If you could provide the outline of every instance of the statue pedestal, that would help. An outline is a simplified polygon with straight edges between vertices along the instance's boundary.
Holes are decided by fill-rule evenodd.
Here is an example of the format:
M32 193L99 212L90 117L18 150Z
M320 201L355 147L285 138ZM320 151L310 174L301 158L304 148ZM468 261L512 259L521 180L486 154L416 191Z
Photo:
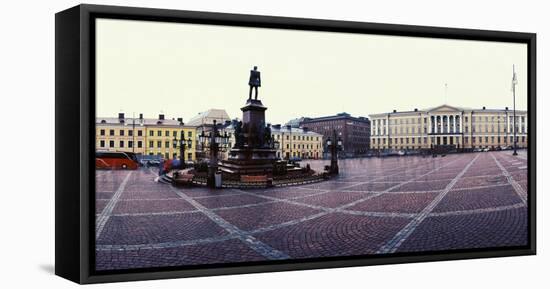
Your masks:
M256 148L252 149L248 148L243 148L241 149L235 148L230 150L229 159L222 161L219 165L219 169L224 172L232 174L247 175L272 175L274 163L277 161L276 150L268 148Z
M249 99L244 107L240 108L243 112L243 120L242 131L244 139L244 145L241 147L236 147L230 150L229 159L220 162L219 169L224 172L232 174L247 175L271 175L273 171L273 164L277 161L276 150L271 148L263 147L261 139L265 137L261 133L265 128L265 112L267 109L260 100Z

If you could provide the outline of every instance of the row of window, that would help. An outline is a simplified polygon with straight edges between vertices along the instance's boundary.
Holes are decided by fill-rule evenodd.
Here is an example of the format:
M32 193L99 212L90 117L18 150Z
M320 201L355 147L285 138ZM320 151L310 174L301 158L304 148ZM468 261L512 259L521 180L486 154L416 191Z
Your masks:
M161 152L157 152L156 155L165 157L163 158L165 159L169 159L170 156L169 153L164 153L164 156ZM192 153L188 153L187 156L187 160L193 159L192 158ZM173 153L172 156L172 158L177 158L177 153ZM152 156L156 154L153 152L152 152L148 152L150 153L148 154Z
M486 123L484 126L480 125L476 126L472 126L472 132L499 132L506 133L504 132L513 133L512 129L511 127L501 126L497 125L496 129L494 124L489 127ZM398 128L390 128L391 134L399 134L420 133L421 129L420 127L400 127ZM460 132L460 128L457 124L456 131L452 128L453 127L449 128L445 126L443 128L439 128L439 130L442 130L442 133L447 133ZM385 135L386 131L385 127L382 127L382 129L378 128L372 133L375 135ZM526 131L526 127L521 125L521 129L518 129L518 132L525 133ZM469 127L465 125L464 130L465 133L469 133ZM423 133L427 134L427 127L423 127ZM434 133L437 131L434 127L431 132Z
M294 135L292 136L293 140L311 141L313 141L315 138L315 141L319 141L319 136L314 137L312 136L298 135ZM278 140L280 140L281 136L282 135L278 134L272 136ZM289 140L289 134L286 134L285 137L286 140Z
M133 136L134 132L134 130L119 130L119 132L118 136L123 136L127 135L129 136ZM177 137L182 133L177 131L176 131L172 131L172 135L173 137ZM115 130L110 128L109 132L109 136L115 136ZM156 136L162 137L163 135L163 131L161 130L157 130ZM101 137L106 135L106 130L104 129L100 129L100 133ZM170 137L170 133L169 129L164 131L164 136L169 137ZM143 136L143 130L139 129L138 131L137 129L137 136ZM149 130L149 136L155 136L155 131L153 130ZM192 137L192 131L188 131L187 133L188 137Z
M316 145L310 144L293 144L293 149L320 149L321 145L319 144L314 144ZM290 145L288 142L286 145L286 149L290 149Z
M472 143L476 143L476 139L479 143L495 143L496 139L497 143L506 142L508 139L511 144L514 140L512 135L508 138L504 136L500 137L500 136L494 137L496 136L486 136L484 137L481 136L477 137L472 137ZM414 138L389 138L388 140L389 144L416 144L414 143L423 144L428 144L428 138L426 137L420 138L422 137ZM371 142L375 145L386 145L386 138L373 138ZM516 141L519 142L521 138L521 142L527 141L525 136L520 137L516 135ZM469 137L465 136L464 141L465 143L469 143ZM455 137L456 143L459 143L459 137ZM435 137L431 138L432 143L435 143Z
M161 141L157 141L156 144L156 148L170 148L171 145L174 150L178 146L170 141L165 141L163 147L163 142ZM134 142L132 141L128 141L120 140L118 146L120 148L133 148L134 146ZM105 148L107 144L106 140L100 140L99 145L100 148ZM115 141L111 139L108 143L108 148L114 148L115 146ZM137 141L137 148L142 148L143 146L143 142L141 141ZM154 148L155 142L153 141L149 141L149 148ZM192 145L187 147L187 149L192 149Z

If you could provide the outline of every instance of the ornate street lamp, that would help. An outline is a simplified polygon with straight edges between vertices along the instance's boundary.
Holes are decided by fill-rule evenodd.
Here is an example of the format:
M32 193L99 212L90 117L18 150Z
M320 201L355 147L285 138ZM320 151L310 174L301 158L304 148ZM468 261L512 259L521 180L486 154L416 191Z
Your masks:
M328 149L330 149L331 153L331 161L329 173L332 174L339 174L338 160L338 156L337 155L339 150L342 150L342 139L336 135L336 131L334 128L333 133L333 137L328 137L326 143Z
M185 162L185 149L187 148L191 148L192 144L192 142L191 138L186 139L185 141L184 135L184 131L182 130L180 134L180 139L177 139L175 135L173 141L174 148L177 148L179 145L180 155L180 169L182 169L186 167Z
M213 121L212 130L206 134L203 130L199 136L199 140L204 148L204 144L208 141L209 151L209 157L208 170L207 185L212 188L215 188L215 173L217 172L218 156L219 151L227 148L228 146L231 135L226 132L220 133L216 120Z

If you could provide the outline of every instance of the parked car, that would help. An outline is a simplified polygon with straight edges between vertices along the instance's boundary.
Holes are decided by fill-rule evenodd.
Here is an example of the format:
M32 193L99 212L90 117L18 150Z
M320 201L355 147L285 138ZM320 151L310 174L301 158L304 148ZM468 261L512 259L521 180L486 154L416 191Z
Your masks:
M482 151L484 152L488 152L489 150L489 148L487 147L485 148L483 148Z
M158 160L147 160L146 162L146 166L153 167L158 167L160 165L160 161Z
M404 156L406 154L405 151L403 151L401 150L396 153L400 156Z
M120 152L96 151L96 169L129 169L134 170L138 168L138 162L134 155L130 153Z

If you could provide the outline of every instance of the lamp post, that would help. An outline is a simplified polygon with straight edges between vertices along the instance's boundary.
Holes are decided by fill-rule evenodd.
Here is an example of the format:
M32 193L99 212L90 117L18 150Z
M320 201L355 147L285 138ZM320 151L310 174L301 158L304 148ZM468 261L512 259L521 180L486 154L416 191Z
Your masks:
M180 154L180 169L182 169L186 167L185 162L185 151L186 147L190 148L192 144L192 140L189 137L186 141L184 136L184 132L183 129L180 133L180 139L178 140L175 135L173 141L174 148L175 148L179 146Z
M337 138L336 132L335 128L333 131L333 135L332 140L330 136L326 142L327 148L329 148L331 152L331 161L329 173L333 175L338 174L339 174L338 159L338 151L342 149L342 141L340 137Z
M222 135L219 131L217 121L213 120L212 130L205 135L204 130L199 137L199 141L202 143L209 142L209 156L208 169L207 186L211 188L216 188L215 179L215 175L217 171L218 165L218 154L220 150L225 148L228 144L230 136L225 131Z
M513 135L514 141L513 139L514 150L513 155L516 156L517 154L517 142L516 129L517 131L516 122L516 116L515 97L515 87L517 84L517 79L515 71L515 65L513 65L513 77L512 82L513 102L513 129L514 137Z

